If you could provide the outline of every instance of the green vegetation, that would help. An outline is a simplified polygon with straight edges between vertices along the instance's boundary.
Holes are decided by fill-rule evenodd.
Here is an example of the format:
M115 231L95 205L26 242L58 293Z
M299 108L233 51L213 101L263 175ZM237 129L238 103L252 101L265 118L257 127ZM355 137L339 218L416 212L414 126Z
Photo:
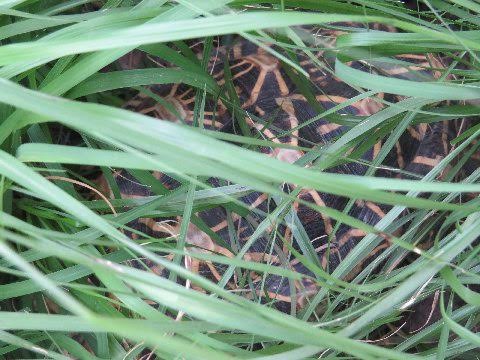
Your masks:
M480 99L480 4L473 0L425 0L410 8L394 0L304 0L300 1L154 0L0 0L0 181L3 199L0 217L0 358L115 359L161 358L166 359L219 359L242 358L281 359L336 359L475 358L480 345L479 324L480 295L473 290L480 281L479 200L473 194L480 192L479 169L462 178L462 167L478 149L478 125L453 140L453 151L424 177L414 180L387 179L374 176L381 163L371 163L366 176L349 176L318 171L349 161L358 161L363 151L383 137L382 155L386 155L409 124L455 121L480 115L480 108L471 100ZM231 96L229 103L241 131L229 135L159 120L121 109L127 95L146 90L150 84L183 82L197 88L195 117L201 120L206 96L229 96L228 86L220 88L197 58L190 56L183 40L202 38L209 45L217 35L238 34L260 44L276 43L279 56L299 83L309 84L292 50L308 55L320 46L296 36L295 25L339 26L344 22L388 24L403 32L351 31L340 37L333 53L336 77L360 89L359 100L384 92L405 97L395 105L383 99L384 109L372 116L338 116L347 103L330 110L319 108L319 114L350 129L329 145L308 150L298 164L315 164L306 168L269 158L254 150L259 146L280 147L249 133ZM290 269L244 260L248 247L232 250L236 257L192 251L184 247L189 222L199 223L198 210L225 205L230 213L251 211L236 200L254 189L269 193L278 207L260 221L253 239L271 226L292 220L295 194L282 191L285 182L306 188L393 205L390 211L374 228L348 215L348 209L329 209L310 204L313 209L369 233L331 274L321 269L304 231L293 234L303 253L296 255L314 274L320 289L301 309L294 302L289 315L276 310L272 298L266 304L230 290L225 284L233 273L247 278L252 270L259 274L274 273L296 281L302 276ZM347 65L354 58L375 67L375 61L401 65L395 54L439 54L452 60L445 69L431 67L442 74L436 82L409 81L360 71ZM134 241L123 233L124 225L140 217L166 217L181 216L178 236L158 240L141 234ZM121 199L111 174L118 169L131 169L155 194L144 199ZM176 67L121 70L116 60L136 48L176 65ZM220 281L211 281L183 266L185 255L221 264L228 270ZM411 309L431 295L437 300L440 316L427 322L431 305L408 331L402 325ZM343 280L380 243L387 232L393 244L351 281ZM93 180L101 174L110 186L114 215L106 201L92 199L86 186L99 187ZM140 258L169 269L170 277L160 277L147 268L128 267L128 260ZM171 191L161 187L150 171L173 173L182 185ZM211 176L229 180L231 184L211 189L206 180ZM59 145L59 135L76 137L73 144ZM392 272L372 270L383 260L382 270L401 262ZM309 86L301 90L309 99Z

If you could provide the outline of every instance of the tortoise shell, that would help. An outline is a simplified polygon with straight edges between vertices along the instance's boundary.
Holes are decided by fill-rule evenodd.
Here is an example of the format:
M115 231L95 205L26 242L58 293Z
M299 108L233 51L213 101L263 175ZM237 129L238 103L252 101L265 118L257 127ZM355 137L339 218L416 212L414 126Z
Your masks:
M203 118L195 120L196 94L202 94L204 89L182 84L150 86L149 92L139 93L125 104L125 108L157 118L161 121L179 122L213 131L237 133L247 130L249 136L270 141L273 146L258 146L256 150L282 161L310 166L299 161L305 154L305 149L326 147L350 128L332 120L369 116L381 110L386 102L398 102L400 98L387 94L379 94L352 102L349 100L363 92L337 79L334 74L335 40L342 31L327 29L309 29L309 34L323 47L308 53L291 50L287 52L275 45L265 44L261 47L242 39L226 45L216 41L205 64L207 73L211 75L220 90L216 93L206 93ZM301 281L291 281L276 275L262 275L249 272L235 272L226 279L228 287L242 292L251 297L259 296L287 303L295 299L296 305L302 306L306 297L317 290L315 274L294 252L304 254L313 249L318 264L325 270L333 271L366 234L362 230L339 224L305 204L310 203L343 211L349 199L308 189L298 189L292 184L283 184L283 190L296 195L302 202L297 202L281 221L273 221L258 235L259 224L277 208L279 200L265 193L251 192L240 199L247 212L221 206L206 209L196 214L199 223L189 225L186 242L194 251L220 254L234 258L243 248L244 259L287 268L306 275ZM376 170L376 174L384 177L423 176L448 153L452 130L445 122L410 126ZM409 79L418 76L434 79L441 75L429 70L433 60L422 55L398 56L401 66L386 65L375 68L363 61L349 62L350 66L366 71L385 73L395 77ZM343 163L335 163L323 171L359 175L364 175L382 148L382 135L379 131L377 143L365 149L351 149L350 153L361 151L355 160L345 157ZM149 218L136 220L128 226L150 236L158 237L178 234L180 219L159 219ZM358 199L348 210L349 215L373 226L384 217L389 207ZM126 197L152 195L151 191L125 169L114 175L122 195ZM190 259L189 268L219 282L225 274L225 266ZM174 189L182 183L165 173L154 173L155 177L168 189ZM369 261L390 245L385 239L371 253L349 276L353 276ZM308 78L283 62L271 52L278 51L296 63L308 74ZM195 42L190 47L201 63L204 50L203 42ZM206 181L211 186L225 185L225 180L212 178ZM153 62L162 66L172 66L163 60L151 57ZM298 239L303 236L308 238L310 244L307 249ZM333 107L338 107L333 116L324 115ZM164 270L154 266L153 271L165 276ZM436 58L435 66L442 66ZM130 231L132 237L139 236Z

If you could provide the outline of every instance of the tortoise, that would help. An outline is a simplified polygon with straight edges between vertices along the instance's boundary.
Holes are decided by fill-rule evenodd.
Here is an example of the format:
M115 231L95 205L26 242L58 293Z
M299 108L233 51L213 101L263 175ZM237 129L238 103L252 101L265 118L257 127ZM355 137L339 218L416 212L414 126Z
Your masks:
M301 166L312 166L312 162L305 162L306 149L320 148L333 142L349 129L339 119L369 116L381 110L385 104L399 101L401 97L378 93L375 98L365 97L353 102L348 101L362 92L335 78L333 70L335 39L344 32L339 27L359 28L359 24L337 24L337 27L320 29L298 29L299 33L311 35L323 45L321 49L307 53L292 50L284 55L292 60L308 75L309 79L272 54L282 49L272 44L258 45L243 39L233 38L216 39L212 48L202 42L190 42L190 49L199 59L191 63L199 68L201 60L221 91L205 97L203 115L200 120L195 117L202 90L183 83L152 86L145 92L138 93L126 102L124 108L167 121L180 122L218 132L244 134L271 142L261 142L252 149L271 157ZM278 213L280 219L265 223L265 217L278 209L279 199L260 192L251 191L239 199L244 206L219 206L198 211L196 224L190 223L186 240L190 249L232 257L243 251L243 259L290 269L306 276L298 281L292 281L278 275L236 272L226 275L226 268L206 261L189 260L188 267L216 281L224 280L227 287L263 301L272 301L282 311L304 306L310 296L318 290L314 272L302 259L313 253L317 264L327 272L333 271L367 233L337 222L311 208L308 203L343 211L366 224L376 225L389 210L388 206L360 200L351 202L346 198L307 189L300 189L291 184L281 184L282 190L297 197L290 213ZM382 133L378 134L378 143L352 150L352 157L321 170L336 173L363 175L372 170L371 164L378 160L374 173L383 177L423 177L450 152L450 140L458 130L454 122L410 125L387 154L382 154ZM353 61L347 64L365 71L385 72L398 78L409 79L416 75L434 80L442 74L428 69L443 67L440 59L423 55L398 56L398 65L374 69L362 61ZM138 238L138 232L155 237L178 234L180 219L142 218L130 223L129 237ZM139 197L151 195L151 190L126 170L115 172L115 179L123 197ZM349 275L346 280L352 279L369 264L373 270L371 262L391 244L386 236ZM154 173L155 178L170 192L181 184L181 180L167 173ZM166 271L145 260L131 261L134 267L143 262L159 275L167 276ZM229 185L222 179L210 178L206 182L210 187ZM160 66L172 66L165 60L151 56L148 60ZM323 115L335 107L332 116ZM308 238L308 243L299 241L300 237ZM399 264L390 264L389 271ZM258 228L266 224L260 234Z

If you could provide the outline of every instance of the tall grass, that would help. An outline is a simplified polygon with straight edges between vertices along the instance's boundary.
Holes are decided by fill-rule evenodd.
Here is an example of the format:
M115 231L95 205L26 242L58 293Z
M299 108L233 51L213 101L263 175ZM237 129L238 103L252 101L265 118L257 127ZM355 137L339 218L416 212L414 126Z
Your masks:
M480 4L470 0L425 0L407 8L402 2L366 0L278 1L222 0L172 1L0 0L0 169L3 200L0 215L0 356L7 359L20 358L136 359L142 357L208 359L255 358L269 359L338 358L475 358L480 342L478 331L480 296L470 285L479 284L479 201L472 194L479 192L478 171L459 181L462 166L476 153L477 125L453 141L454 150L422 179L403 180L374 177L380 163L372 163L366 176L351 176L318 171L346 161L357 161L361 153L347 150L375 144L378 134L383 135L385 156L409 124L460 120L480 114L474 100L480 98L478 55L480 48ZM350 129L327 147L309 149L298 164L314 164L308 169L268 158L255 151L255 146L279 146L242 131L237 135L222 134L157 120L121 109L126 94L147 90L147 85L184 82L197 89L196 117L201 120L206 94L224 96L202 63L183 52L173 52L189 39L202 39L209 44L216 35L238 34L260 44L274 42L286 51L277 53L301 84L306 79L291 50L311 54L318 46L291 30L298 25L340 26L341 22L377 23L395 26L402 32L353 31L340 37L332 54L336 57L335 76L360 90L359 100L383 92L405 97L396 105L385 101L383 110L369 117L337 115L347 103L330 110L318 108L321 115ZM184 247L188 223L201 224L197 211L224 205L230 212L248 212L237 199L255 189L270 194L278 207L271 213L264 214L250 241L261 236L272 223L295 222L300 229L293 234L303 253L296 255L314 274L320 290L298 312L294 302L288 315L252 296L246 297L226 287L231 274L276 274L295 281L303 276L289 269L244 260L248 247L232 250L236 257L190 251ZM368 233L331 274L321 269L307 237L293 211L295 196L278 186L285 182L327 193L392 205L390 212L374 227L348 215L348 209L331 209L310 204L313 210ZM395 63L395 54L440 54L452 60L437 82L407 80L355 70L348 61L359 58L375 68L375 61ZM121 230L137 217L182 217L177 238L155 239L142 234L134 242ZM121 199L111 175L115 169L130 169L155 195L140 199ZM179 68L119 69L116 60L136 48L171 62ZM101 172L112 189L113 214L105 201L85 198L85 187L74 185L72 180L96 187L90 172ZM185 256L224 265L225 275L216 283L183 266ZM409 312L433 294L441 313L429 321L430 301L416 327L402 327ZM344 279L382 240L389 233L392 245L350 282ZM172 192L160 186L151 173L152 169L173 174L182 184ZM170 277L160 277L149 270L128 266L129 261L140 257L169 270ZM74 144L59 146L57 130L79 135ZM212 176L228 180L231 184L211 189L205 179ZM372 272L382 261L384 270L408 257L394 272ZM431 247L420 246L429 239Z

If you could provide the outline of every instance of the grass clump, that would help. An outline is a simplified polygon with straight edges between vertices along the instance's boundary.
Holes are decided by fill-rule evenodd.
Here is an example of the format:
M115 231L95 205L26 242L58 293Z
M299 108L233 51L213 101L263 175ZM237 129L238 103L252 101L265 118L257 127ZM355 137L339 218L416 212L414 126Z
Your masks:
M105 359L173 358L216 359L243 358L290 359L317 358L474 358L479 345L478 242L478 169L472 167L477 155L479 80L479 7L475 1L426 0L421 2L324 0L320 1L102 1L4 0L0 8L0 170L3 199L0 215L0 356L4 358ZM262 46L271 42L289 77L320 117L348 128L325 147L298 146L304 153L295 166L259 154L259 148L289 148L251 132L227 71L225 84L220 86L208 71L208 61L199 59L190 51L191 40L203 42L206 55L220 36L235 34ZM340 209L304 204L332 219L337 230L341 223L361 230L366 234L335 269L322 268L309 237L295 213L296 192L283 183L345 197L346 205ZM255 276L265 282L271 273L293 283L305 277L289 267L251 261L245 255L253 241L268 232L280 237L278 229L285 224L294 224L292 255L311 271L319 290L306 300L293 292L292 304L281 313L275 298L260 298L252 289ZM422 178L396 169L387 169L403 175L401 180L376 176L385 167L384 160L410 125L441 123L460 123L463 131L451 139L452 151ZM150 90L151 85L184 83L196 90L193 126L163 121L121 109L130 97L141 92L162 103ZM312 59L315 66L355 88L359 94L330 110L317 103L307 72L299 65L299 55ZM233 247L211 232L216 247L213 252L195 251L186 246L190 223L207 232L200 210L224 208ZM235 133L205 131L206 104L221 97L233 116ZM424 69L414 69L414 79L406 80L381 72L390 65L406 66L403 54L429 54L447 60L444 68L433 61ZM325 47L304 34L306 25L345 31L326 55L334 60L332 68L311 55ZM387 214L374 227L352 216L349 210L358 199L389 205ZM367 163L366 175L352 176L326 171L336 166L362 162L362 154L380 139L384 140L377 159ZM149 189L148 196L123 198L114 177L120 168ZM137 218L166 219L161 224L175 236L155 236L129 227ZM256 212L241 202L242 197L256 190L267 193L274 207L268 212ZM236 244L234 220L237 214L256 221L249 245ZM375 115L347 115L344 110L355 101L369 98L383 106ZM207 278L187 264L196 259L215 264L222 272L219 279ZM180 185L169 190L152 175L152 171L169 173ZM391 246L365 265L365 260L386 237ZM142 67L135 53L169 66ZM394 26L399 32L369 31L368 23ZM232 275L242 283L242 292L228 286ZM398 103L381 97L381 93L402 97ZM370 71L361 71L350 64L358 60ZM91 197L107 188L109 199ZM346 280L359 263L364 265L355 277ZM425 73L437 72L436 81L426 81ZM267 129L273 127L269 119L258 119ZM219 186L211 187L210 176L221 180ZM168 219L181 219L174 229ZM217 250L227 247L231 257Z

